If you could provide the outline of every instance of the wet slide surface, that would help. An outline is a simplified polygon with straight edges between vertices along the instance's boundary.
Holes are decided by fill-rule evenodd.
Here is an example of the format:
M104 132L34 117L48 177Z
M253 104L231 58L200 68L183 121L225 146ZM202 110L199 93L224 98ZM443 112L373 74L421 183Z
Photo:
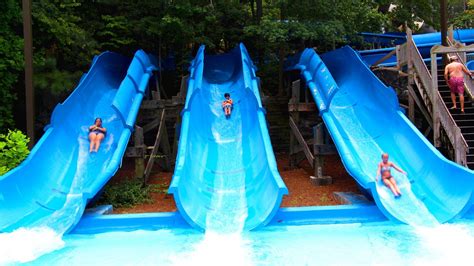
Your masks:
M120 166L147 83L153 69L147 54L140 49L132 60L114 53L105 52L95 58L89 72L82 77L78 86L64 102L56 107L52 115L51 122L45 129L45 133L35 146L26 160L18 167L0 177L0 232L9 232L21 227L29 228L43 226L49 227L61 234L71 229L79 220L88 201L95 196ZM107 132L98 153L89 153L88 127L93 124L96 117L101 117Z
M204 230L236 232L243 230L249 230L269 222L278 209L283 195L288 192L278 172L268 133L264 111L262 107L254 67L243 44L227 54L212 56L204 55L204 47L201 47L192 64L185 109L182 113L182 125L175 171L169 190L174 196L179 211L188 222L195 227ZM227 120L222 109L224 94L229 92L234 103L231 117Z
M322 59L312 50L307 49L300 58L299 67L314 97L324 121L332 137L346 169L360 185L371 193L377 205L388 218L410 224L428 224L448 221L463 214L472 205L474 177L473 172L446 159L425 138L405 116L399 108L397 97L393 89L385 86L368 68L356 52L348 46L323 55ZM407 172L407 177L392 169L392 173L401 188L403 196L397 198L380 182L375 182L376 169L383 152L390 154L390 160Z

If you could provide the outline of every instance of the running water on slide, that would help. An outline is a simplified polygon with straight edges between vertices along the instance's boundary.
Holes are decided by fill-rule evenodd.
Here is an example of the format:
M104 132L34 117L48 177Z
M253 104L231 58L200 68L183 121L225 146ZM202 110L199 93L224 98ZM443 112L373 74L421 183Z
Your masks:
M179 211L188 222L197 228L224 233L239 232L267 224L279 208L283 194L287 194L287 190L277 170L275 158L272 149L259 93L258 84L253 65L243 44L226 54L213 56L204 56L204 47L201 47L191 65L187 97L184 111L176 166L169 192L173 194ZM226 119L222 106L225 93L229 93L234 104L230 118Z
M78 86L64 102L56 107L52 115L50 124L45 129L45 133L35 146L26 160L18 167L0 177L0 263L19 261L27 261L34 258L49 248L55 249L61 246L61 236L73 228L80 219L88 201L92 199L119 168L144 94L150 77L155 68L151 63L147 54L140 49L131 60L115 53L106 52L94 58L90 71L82 77ZM106 137L97 153L89 153L88 127L93 123L96 117L101 117L107 130ZM25 243L32 243L30 247L25 247Z
M342 159L345 168L362 187L370 192L381 211L389 218L413 225L434 225L448 221L460 216L472 206L474 177L473 172L448 160L434 147L426 139L405 116L398 106L398 100L394 90L384 85L363 62L357 53L348 46L323 55L321 60L313 50L307 48L302 55L298 65L315 100L324 121ZM376 169L383 152L388 153L392 161L408 173L408 177L392 170L393 175L401 188L403 196L397 198L380 182L375 182Z

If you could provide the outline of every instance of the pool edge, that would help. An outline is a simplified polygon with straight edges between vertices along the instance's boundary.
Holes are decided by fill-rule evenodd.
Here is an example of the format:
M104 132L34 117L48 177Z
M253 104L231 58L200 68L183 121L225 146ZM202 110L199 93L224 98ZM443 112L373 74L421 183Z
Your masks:
M266 226L310 225L317 224L338 224L361 223L377 222L386 221L387 219L377 207L376 205L370 204L357 204L353 205L317 206L299 207L292 207L280 208L272 220ZM76 227L69 234L92 234L119 231L152 230L164 229L187 228L191 228L179 212L160 212L158 213L120 214L114 214L102 215L95 213L89 213L84 215ZM258 227L261 229L266 227Z

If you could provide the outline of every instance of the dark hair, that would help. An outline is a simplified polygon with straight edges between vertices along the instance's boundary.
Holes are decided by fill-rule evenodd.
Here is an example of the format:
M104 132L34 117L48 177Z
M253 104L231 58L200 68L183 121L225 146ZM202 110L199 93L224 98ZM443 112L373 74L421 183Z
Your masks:
M98 118L95 118L94 123L98 120L102 123L102 119L100 117L96 117Z
M230 94L229 93L225 93L224 96L225 98L230 97Z

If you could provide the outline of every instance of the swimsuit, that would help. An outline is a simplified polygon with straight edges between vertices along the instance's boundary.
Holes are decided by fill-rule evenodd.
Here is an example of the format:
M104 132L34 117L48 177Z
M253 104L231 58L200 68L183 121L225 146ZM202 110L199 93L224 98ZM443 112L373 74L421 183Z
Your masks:
M381 171L381 175L383 179L388 179L392 178L390 167L391 169L391 166L382 166ZM383 173L385 172L389 172L390 176L386 177L384 177Z
M222 104L223 108L230 107L233 105L233 101L230 99L226 100L224 100Z
M453 77L448 80L448 84L450 88L450 91L453 93L463 94L464 92L464 79L461 77Z
M91 133L100 134L100 133L104 134L105 137L105 133L97 129L95 129L91 131Z

